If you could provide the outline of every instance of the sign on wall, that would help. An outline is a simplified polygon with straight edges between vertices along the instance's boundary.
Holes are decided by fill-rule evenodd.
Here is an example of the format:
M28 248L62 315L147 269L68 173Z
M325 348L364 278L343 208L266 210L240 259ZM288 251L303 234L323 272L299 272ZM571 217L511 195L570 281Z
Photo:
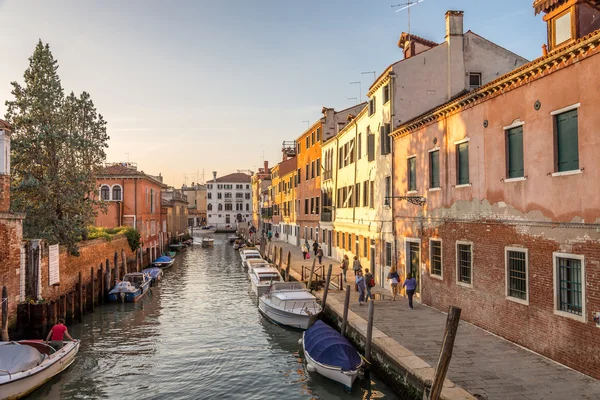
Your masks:
M59 244L49 245L49 284L50 286L59 284Z

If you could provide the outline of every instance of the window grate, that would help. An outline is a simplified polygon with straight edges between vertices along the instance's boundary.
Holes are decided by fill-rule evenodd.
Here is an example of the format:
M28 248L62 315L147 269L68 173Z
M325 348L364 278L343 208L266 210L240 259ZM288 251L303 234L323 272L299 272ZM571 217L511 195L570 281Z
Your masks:
M465 244L458 244L458 250L459 258L458 256L459 265L459 269L458 280L463 283L470 284L472 283L472 270L471 249L471 245Z
M578 315L582 315L582 278L581 261L576 259L562 258L558 258L559 299L558 310Z
M507 251L508 265L508 296L525 300L527 299L527 276L526 267L527 269L526 253L521 251Z
M441 241L431 241L431 272L432 274L441 276L442 272L442 268L441 247Z

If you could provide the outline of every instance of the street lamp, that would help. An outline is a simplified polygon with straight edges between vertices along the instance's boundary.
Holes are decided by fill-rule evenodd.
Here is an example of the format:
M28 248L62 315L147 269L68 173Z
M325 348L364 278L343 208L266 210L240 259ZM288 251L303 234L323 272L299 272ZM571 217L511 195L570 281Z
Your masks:
M384 199L384 206L389 208L390 204L389 198L390 199L396 199L408 201L410 203L421 207L425 205L426 203L426 198L421 196L385 196Z

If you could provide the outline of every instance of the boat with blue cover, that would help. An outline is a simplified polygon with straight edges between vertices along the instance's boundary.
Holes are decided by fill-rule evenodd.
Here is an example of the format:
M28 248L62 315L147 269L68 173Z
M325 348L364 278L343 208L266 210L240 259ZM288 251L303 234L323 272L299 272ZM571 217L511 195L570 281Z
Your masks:
M346 391L350 392L353 384L363 366L363 359L357 351L347 339L334 329L320 320L315 322L313 326L303 333L302 343L304 352L307 362L307 369L310 371L315 371L324 376L343 385Z
M109 293L108 297L109 301L116 301L135 302L142 298L150 289L150 286L152 279L148 274L138 272L126 274L121 281L120 280Z
M153 282L157 282L161 280L163 276L164 273L162 269L158 267L150 267L152 268L147 268L142 271L143 273L148 274L151 278Z
M152 263L154 267L158 267L164 269L168 268L172 266L174 262L174 259L168 256L164 255L159 257Z

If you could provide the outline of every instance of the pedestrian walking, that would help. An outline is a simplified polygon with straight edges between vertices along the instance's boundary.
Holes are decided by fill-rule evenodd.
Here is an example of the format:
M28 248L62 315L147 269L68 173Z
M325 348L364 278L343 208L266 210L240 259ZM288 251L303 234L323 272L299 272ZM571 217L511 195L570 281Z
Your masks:
M398 287L399 281L400 279L395 266L392 266L389 273L387 278L388 278L390 286L392 297L392 299L394 302L398 293Z
M322 265L323 251L321 247L319 245L316 255L318 258L319 264Z
M369 299L373 300L373 296L371 292L371 288L375 286L374 276L370 273L369 268L366 268L364 277L366 285L366 300L370 300Z
M357 256L354 256L353 266L353 270L356 277L358 271L361 271L362 273L362 267L359 260Z
M347 282L346 273L349 266L349 260L347 255L344 255L342 262L340 266L340 267L342 271L344 282L345 283Z
M306 245L307 244L303 244L301 248L303 255L303 259L306 260L306 257L308 253L308 249Z
M315 240L312 245L315 257L316 255L317 257L317 253L319 246L316 240Z
M272 237L272 232L273 231L269 230L267 236L268 234L268 241L271 241Z
M409 304L410 309L413 310L413 298L416 288L416 279L415 279L413 274L411 272L408 277L404 282L402 286L406 288L406 292L408 296Z
M59 319L57 324L53 326L48 334L46 339L46 343L49 343L50 339L51 339L50 345L56 350L61 349L64 345L64 335L71 341L75 340L69 335L67 327L64 324L63 318Z
M366 285L364 276L362 275L362 271L359 270L356 277L356 284L358 289L359 295L359 305L362 306L362 305L365 300L365 295Z

